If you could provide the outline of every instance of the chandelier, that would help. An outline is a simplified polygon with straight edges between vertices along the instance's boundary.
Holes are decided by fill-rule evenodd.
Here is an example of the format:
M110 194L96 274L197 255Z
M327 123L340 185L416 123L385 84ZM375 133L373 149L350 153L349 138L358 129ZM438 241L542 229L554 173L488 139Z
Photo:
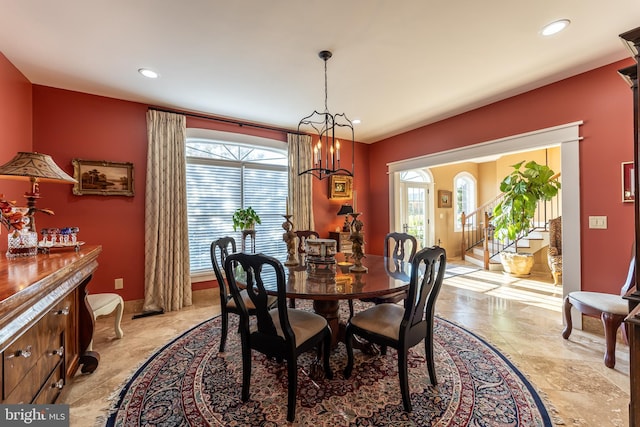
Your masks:
M324 62L325 92L325 108L323 114L316 111L300 120L298 127L298 134L311 134L313 143L312 157L313 163L311 168L303 171L298 158L299 175L310 174L321 180L333 175L340 175L353 176L355 151L354 131L352 123L344 113L336 114L330 114L327 105L327 61L333 56L330 51L324 50L319 52L319 56ZM344 148L348 148L349 141L341 141L336 138L336 127L338 132L346 135L350 133L351 155L351 169L341 168L341 154L344 155ZM345 131L339 132L342 127Z

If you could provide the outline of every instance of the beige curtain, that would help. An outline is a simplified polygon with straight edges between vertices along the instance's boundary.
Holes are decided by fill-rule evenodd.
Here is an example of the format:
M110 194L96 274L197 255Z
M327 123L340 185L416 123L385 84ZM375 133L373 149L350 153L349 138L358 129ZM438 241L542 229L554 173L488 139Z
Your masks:
M143 309L145 312L158 310L173 311L192 304L188 239L186 191L186 165L185 156L186 120L184 115L148 110L147 115L148 145L145 202L145 296Z
M299 169L306 170L312 168L312 138L307 135L300 135L288 133L288 138L289 172L289 202L291 211L293 216L292 221L294 225L294 230L314 230L312 181L313 177L309 174L298 176Z

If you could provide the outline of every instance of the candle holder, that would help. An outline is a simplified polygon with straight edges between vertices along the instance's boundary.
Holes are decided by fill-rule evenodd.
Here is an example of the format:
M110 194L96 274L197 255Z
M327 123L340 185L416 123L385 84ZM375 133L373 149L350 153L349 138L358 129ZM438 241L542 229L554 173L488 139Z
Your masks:
M285 222L283 222L282 227L285 231L283 234L283 240L286 244L287 248L287 259L284 264L286 266L295 266L299 264L298 260L296 256L297 252L296 245L296 234L293 230L293 224L291 221L292 215L286 214L282 216L285 218Z
M364 273L368 271L368 269L362 265L362 258L366 257L363 252L364 239L362 234L363 222L357 218L361 213L355 212L350 214L353 219L351 223L351 232L349 238L352 243L352 257L355 264L349 268L349 271L354 272Z

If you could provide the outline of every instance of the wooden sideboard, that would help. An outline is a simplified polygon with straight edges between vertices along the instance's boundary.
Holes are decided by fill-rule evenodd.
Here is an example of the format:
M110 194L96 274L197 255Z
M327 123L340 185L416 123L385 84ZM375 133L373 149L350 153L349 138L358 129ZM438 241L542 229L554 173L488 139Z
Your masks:
M93 372L98 365L99 357L97 353L86 351L92 338L94 325L93 315L86 301L86 287L98 265L97 259L102 246L83 246L78 252L71 250L62 250L30 257L7 259L3 253L0 257L0 354L2 358L2 374L0 380L1 403L32 403L41 404L54 403L61 390L82 364L82 372Z

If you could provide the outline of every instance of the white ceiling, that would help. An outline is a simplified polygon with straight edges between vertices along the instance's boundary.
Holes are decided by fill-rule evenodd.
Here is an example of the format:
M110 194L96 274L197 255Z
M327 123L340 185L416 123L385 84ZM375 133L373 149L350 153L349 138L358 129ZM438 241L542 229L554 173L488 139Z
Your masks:
M33 83L185 110L240 119L295 130L300 119L316 110L324 110L324 68L317 52L326 49L334 53L328 64L328 109L333 113L346 113L349 118L363 120L356 128L356 140L369 143L503 99L630 56L617 36L640 25L640 0L323 0L185 0L0 0L0 51ZM544 39L539 32L543 25L560 18L568 18L573 23L564 32ZM139 67L153 68L162 75L156 80L145 79L136 72Z

